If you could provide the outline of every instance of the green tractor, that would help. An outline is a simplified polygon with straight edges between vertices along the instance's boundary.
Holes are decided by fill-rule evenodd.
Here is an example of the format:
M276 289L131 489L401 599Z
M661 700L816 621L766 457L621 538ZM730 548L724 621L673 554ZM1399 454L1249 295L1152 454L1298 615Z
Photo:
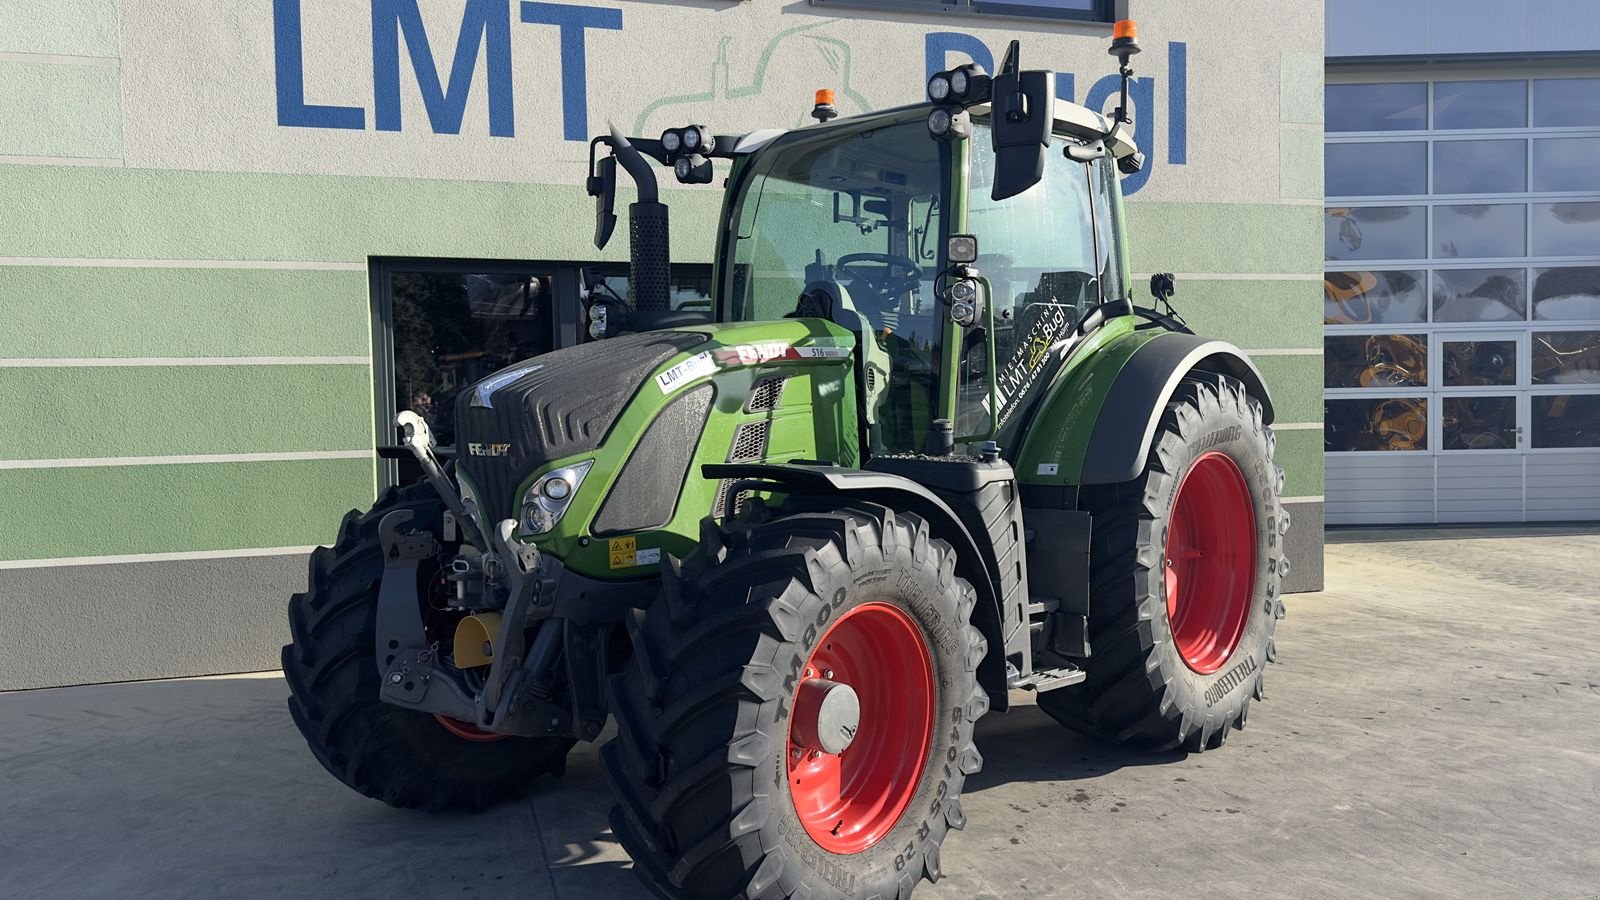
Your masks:
M1118 27L1124 103L1111 118L1056 98L1053 72L1019 69L1016 42L995 76L969 64L931 78L926 103L840 119L820 91L811 127L725 136L694 125L645 140L613 132L592 141L589 192L597 198L597 245L611 236L618 166L631 177L629 297L587 289L588 342L519 363L465 388L454 403L455 450L435 447L425 421L403 412L398 424L427 477L345 517L335 544L311 555L309 589L289 602L292 641L282 652L293 717L319 761L346 786L399 807L478 808L514 799L615 721L600 758L617 802L610 821L646 886L666 898L902 897L940 874L940 844L964 823L962 783L982 766L973 725L1021 688L1068 728L1112 741L1197 752L1219 746L1261 694L1287 564L1269 395L1254 365L1233 345L1193 335L1167 305L1171 276L1152 279L1163 312L1133 304L1119 176L1139 169L1126 103L1132 29ZM709 183L715 160L728 162L712 310L670 308L667 227L652 163L669 167L682 183Z

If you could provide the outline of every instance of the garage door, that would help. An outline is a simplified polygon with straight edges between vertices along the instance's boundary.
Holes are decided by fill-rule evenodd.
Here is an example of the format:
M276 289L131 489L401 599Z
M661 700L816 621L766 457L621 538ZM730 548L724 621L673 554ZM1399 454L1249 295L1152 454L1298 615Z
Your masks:
M1429 81L1398 78L1331 83L1327 86L1325 340L1326 517L1329 524L1543 521L1600 518L1600 72L1543 72Z

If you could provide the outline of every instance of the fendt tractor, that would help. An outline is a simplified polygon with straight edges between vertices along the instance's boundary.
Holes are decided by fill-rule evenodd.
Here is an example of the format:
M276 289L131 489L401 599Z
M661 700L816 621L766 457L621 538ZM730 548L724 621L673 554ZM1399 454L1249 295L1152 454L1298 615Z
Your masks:
M597 198L596 245L612 236L619 166L638 192L628 211L630 286L623 297L585 278L587 343L524 360L463 389L454 404L454 449L435 446L426 420L403 411L396 426L426 476L345 517L334 545L311 555L308 590L290 600L291 643L282 651L293 717L320 763L348 787L397 807L480 808L521 797L542 774L561 774L573 745L616 731L599 753L615 802L609 821L644 883L662 898L902 898L941 873L940 844L964 823L962 783L982 766L973 726L1023 689L1066 727L1113 742L1196 752L1219 746L1261 696L1287 564L1269 395L1255 366L1233 345L1193 335L1170 306L1171 276L1151 279L1157 306L1134 305L1119 176L1140 169L1127 100L1134 29L1120 22L1112 46L1124 80L1112 117L1057 99L1052 71L1021 70L1015 41L996 75L969 64L932 76L924 103L840 119L822 90L807 127L722 135L695 124L646 139L612 131L591 141L588 191ZM727 162L711 309L672 307L667 220L652 162L687 184L709 184L718 161Z

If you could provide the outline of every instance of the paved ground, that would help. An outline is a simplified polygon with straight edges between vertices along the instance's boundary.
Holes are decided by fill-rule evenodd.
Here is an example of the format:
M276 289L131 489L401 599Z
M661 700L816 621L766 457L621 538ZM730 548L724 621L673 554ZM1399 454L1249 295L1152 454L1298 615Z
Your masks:
M1600 897L1600 529L1548 529L1510 538L1479 531L1413 532L1380 544L1337 535L1328 549L1328 591L1293 597L1279 636L1283 662L1269 670L1268 700L1222 751L1197 756L1134 754L1088 742L1060 729L1031 706L979 726L988 768L968 788L969 829L945 846L946 881L917 893L917 900L1054 897ZM527 803L481 816L428 817L389 809L345 791L316 767L288 720L277 675L48 690L0 696L0 895L13 897L430 896L643 898L605 824L607 802L592 748L577 752L564 782L550 783Z

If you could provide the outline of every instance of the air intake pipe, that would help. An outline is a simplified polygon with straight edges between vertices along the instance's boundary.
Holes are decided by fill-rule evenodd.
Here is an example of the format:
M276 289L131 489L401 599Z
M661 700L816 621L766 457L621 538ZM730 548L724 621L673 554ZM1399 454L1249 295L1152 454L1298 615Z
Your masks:
M638 200L629 206L629 225L630 285L636 312L646 316L670 311L670 257L668 207L659 201L655 175L649 163L616 126L611 125L610 142L615 156L637 186Z

